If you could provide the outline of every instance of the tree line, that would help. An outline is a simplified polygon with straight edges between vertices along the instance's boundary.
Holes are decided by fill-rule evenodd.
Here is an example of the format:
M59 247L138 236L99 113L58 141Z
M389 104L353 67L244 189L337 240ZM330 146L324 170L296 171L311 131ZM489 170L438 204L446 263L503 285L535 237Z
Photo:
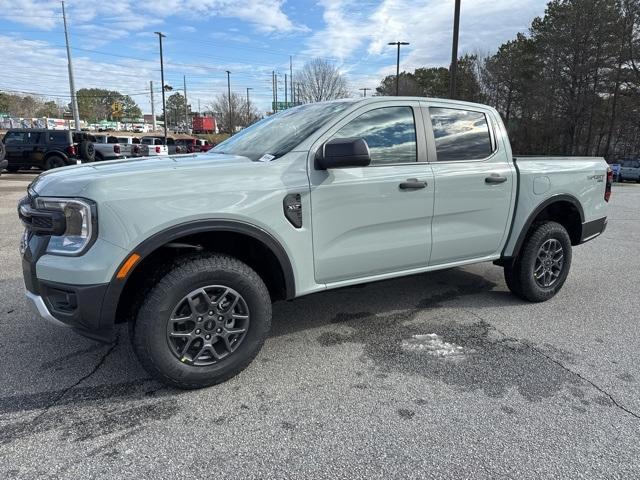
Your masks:
M496 54L485 56L467 54L460 58L456 83L457 99L491 104L499 111L507 127L514 152L518 154L565 155L597 155L612 160L640 154L640 0L553 0L547 4L544 16L534 19L527 35L522 33L500 46ZM449 69L441 68L419 68L412 72L403 72L399 78L400 94L448 98ZM395 91L395 75L383 79L376 92L380 95L393 95Z

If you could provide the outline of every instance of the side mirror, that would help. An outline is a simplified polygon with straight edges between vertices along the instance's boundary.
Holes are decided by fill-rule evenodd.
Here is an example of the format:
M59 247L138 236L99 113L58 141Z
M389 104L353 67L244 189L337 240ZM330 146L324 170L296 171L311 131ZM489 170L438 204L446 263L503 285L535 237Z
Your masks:
M323 170L334 168L357 167L368 166L371 162L369 148L366 142L363 138L336 138L325 143L316 159L316 169Z

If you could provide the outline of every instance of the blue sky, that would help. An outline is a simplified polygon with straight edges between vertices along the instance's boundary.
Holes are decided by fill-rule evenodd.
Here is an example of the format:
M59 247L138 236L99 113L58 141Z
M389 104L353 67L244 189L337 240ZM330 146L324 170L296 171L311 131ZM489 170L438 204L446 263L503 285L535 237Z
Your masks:
M354 96L364 87L375 88L383 76L395 72L395 48L386 45L391 41L409 41L411 45L402 49L401 68L411 70L420 66L447 66L450 59L453 0L157 0L153 1L113 0L100 1L68 0L66 4L77 88L92 87L115 89L132 96L146 113L150 111L149 81L153 80L157 91L156 108L161 106L157 30L164 32L165 81L175 88L182 88L183 74L186 78L189 101L195 111L199 100L203 110L217 94L226 92L226 69L231 71L232 92L246 94L246 87L261 111L268 110L271 99L271 71L276 70L282 78L289 72L289 55L293 57L294 72L313 57L322 57L333 62L346 76ZM0 0L0 48L2 52L0 90L33 93L67 103L69 99L66 59L60 2L44 0ZM460 53L489 53L520 31L525 32L534 17L544 14L545 0L462 0L460 39ZM279 98L285 97L281 81Z

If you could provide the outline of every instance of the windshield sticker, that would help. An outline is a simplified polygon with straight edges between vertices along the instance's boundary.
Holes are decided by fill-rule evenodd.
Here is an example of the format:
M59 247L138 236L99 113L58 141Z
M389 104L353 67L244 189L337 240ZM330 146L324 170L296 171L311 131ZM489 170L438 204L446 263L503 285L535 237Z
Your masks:
M264 154L263 156L258 159L258 161L263 162L268 162L272 161L275 157L274 155L268 154Z

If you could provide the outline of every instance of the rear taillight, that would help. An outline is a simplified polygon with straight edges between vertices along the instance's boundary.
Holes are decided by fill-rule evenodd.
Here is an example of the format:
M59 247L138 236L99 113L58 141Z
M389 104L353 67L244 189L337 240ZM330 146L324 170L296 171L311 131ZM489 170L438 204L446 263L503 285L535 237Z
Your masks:
M604 197L604 198L607 203L610 199L613 180L613 172L612 170L609 166L607 170L606 183Z
M156 153L159 154L160 154L161 151L161 147L160 146L156 146L155 149Z
M120 152L120 145L116 144L114 146L114 152L117 154L121 153Z
M67 153L72 156L76 155L76 149L74 145L71 145L67 147Z

